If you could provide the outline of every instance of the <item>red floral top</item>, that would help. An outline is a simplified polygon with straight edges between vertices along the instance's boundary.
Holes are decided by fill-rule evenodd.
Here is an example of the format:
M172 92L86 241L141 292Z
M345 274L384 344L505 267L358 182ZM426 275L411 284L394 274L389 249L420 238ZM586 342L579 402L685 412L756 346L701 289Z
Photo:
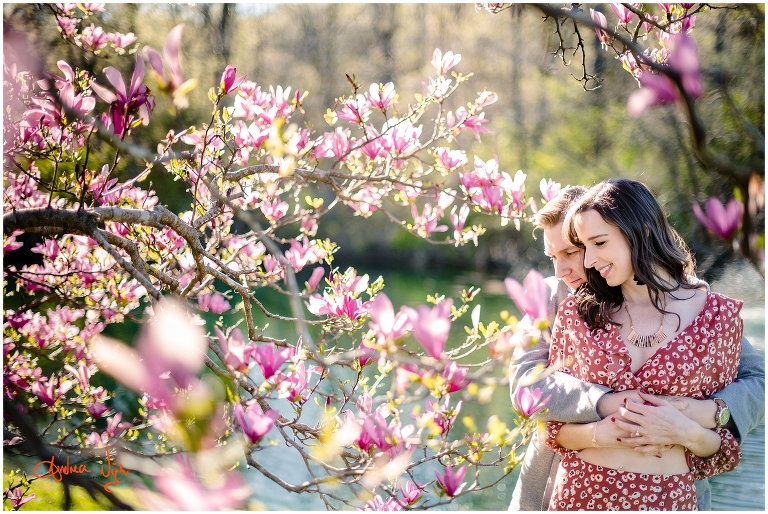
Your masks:
M743 302L709 291L704 307L693 322L664 346L659 348L635 373L631 372L631 357L617 327L609 322L604 329L590 330L578 316L574 296L569 296L559 307L552 332L549 365L583 380L612 387L615 392L636 389L655 395L685 396L697 399L706 399L736 379L740 358L743 323L739 315ZM720 451L711 457L702 458L685 451L689 465L697 480L732 470L741 458L739 443L727 429L717 429L722 441ZM561 454L575 453L556 444L554 440L563 423L548 421L546 445Z

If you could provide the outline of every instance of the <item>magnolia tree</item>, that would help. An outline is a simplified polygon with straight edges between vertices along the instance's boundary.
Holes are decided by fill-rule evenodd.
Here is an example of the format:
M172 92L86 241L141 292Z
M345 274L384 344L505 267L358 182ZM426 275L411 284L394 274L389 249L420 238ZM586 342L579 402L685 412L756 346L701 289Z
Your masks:
M194 80L184 81L181 67L182 25L169 32L162 54L137 42L133 34L108 33L97 23L104 4L58 4L45 6L65 42L97 58L130 59L134 72L126 78L112 65L93 75L59 60L55 71L42 71L7 53L4 68L4 297L4 444L6 452L34 457L41 464L11 475L4 497L15 510L30 500L32 481L52 478L65 484L65 508L70 505L69 486L80 486L122 508L131 508L108 487L125 483L135 488L144 507L155 509L214 509L242 507L254 494L243 468L252 468L286 491L318 495L327 507L390 510L433 507L493 486L513 470L548 398L526 387L518 394L519 420L512 426L496 415L482 423L456 424L464 400L479 396L484 385L504 384L506 366L527 343L546 336L547 292L539 273L531 270L522 285L508 278L506 288L523 315L480 323L475 287L455 298L437 294L418 307L395 306L384 291L384 280L334 266L335 243L315 237L324 215L336 207L365 218L379 212L416 237L439 244L476 244L485 229L467 218L520 226L535 211L538 199L525 192L525 174L500 171L497 160L452 149L453 139L487 133L485 108L498 100L496 94L485 90L466 105L452 106L452 95L472 77L461 73L461 55L435 49L423 90L406 104L392 83L364 85L349 77L351 91L326 112L326 131L299 128L305 94L249 81L229 65L209 92L212 116L195 127L171 131L150 151L132 140L152 119L156 92L170 97L176 109L185 109ZM144 180L154 168L185 184L191 204L174 213ZM643 72L651 78L658 67L699 61L681 23L654 28L676 42L668 57ZM306 480L275 472L274 451L294 453L305 469ZM128 320L144 324L131 346L102 334L107 326ZM274 312L263 300L264 290L287 297L290 311ZM296 335L282 338L260 319L293 324ZM25 249L39 255L39 263L18 266L7 262ZM123 182L114 175L122 161L138 163L134 177ZM543 180L540 186L544 203L557 195L560 185ZM456 348L445 345L452 330L467 336ZM91 477L99 464L108 485Z
M696 218L716 237L730 243L764 275L764 240L761 236L764 228L756 224L756 218L764 212L764 133L743 112L728 87L728 79L718 70L701 70L697 46L693 38L696 18L716 9L736 9L733 5L717 6L699 3L618 4L611 3L605 13L593 8L587 13L578 3L560 7L547 4L535 4L530 6L543 14L545 23L551 23L558 44L553 53L569 67L575 59L580 71L574 77L587 90L597 88L603 79L589 71L587 55L588 41L586 34L594 30L603 51L613 55L637 81L638 89L629 95L626 113L631 120L637 118L652 106L675 103L684 112L690 131L690 143L693 154L704 169L718 179L732 186L734 195L724 203L717 197L709 198L704 211L697 202L692 207ZM707 126L695 102L704 95L705 77L715 88L706 100L720 105L724 112L728 112L744 137L747 159L738 159L714 148L713 128ZM496 15L508 9L514 4L502 3L483 3L476 5Z

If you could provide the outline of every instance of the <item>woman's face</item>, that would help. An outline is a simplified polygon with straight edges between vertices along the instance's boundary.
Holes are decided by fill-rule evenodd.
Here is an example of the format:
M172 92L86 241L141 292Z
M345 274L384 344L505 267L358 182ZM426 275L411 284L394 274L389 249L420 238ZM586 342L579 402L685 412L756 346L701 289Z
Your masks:
M574 217L574 227L579 239L585 245L584 264L585 268L595 268L606 281L609 286L618 286L633 279L634 273L631 258L631 250L624 236L616 226L606 223L598 212L592 210L588 210Z

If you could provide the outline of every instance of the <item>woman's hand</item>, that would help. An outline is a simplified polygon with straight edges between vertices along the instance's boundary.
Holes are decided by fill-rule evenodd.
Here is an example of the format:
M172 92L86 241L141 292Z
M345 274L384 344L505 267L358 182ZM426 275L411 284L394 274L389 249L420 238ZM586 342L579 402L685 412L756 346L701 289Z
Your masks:
M658 448L671 445L698 446L698 441L703 439L708 440L701 432L705 431L710 432L694 421L685 416L679 409L680 405L676 405L660 397L640 392L641 403L629 400L618 410L622 417L616 417L615 424L620 428L630 433L630 437L622 437L621 441L635 447L636 451L645 454L653 454L658 452ZM682 403L677 400L673 403ZM707 448L704 453L709 453ZM716 447L712 453L718 450Z
M624 391L607 393L600 397L596 405L597 414L602 418L607 418L614 414L623 406L626 399L630 399L639 402L643 402L640 398L637 390L630 389Z

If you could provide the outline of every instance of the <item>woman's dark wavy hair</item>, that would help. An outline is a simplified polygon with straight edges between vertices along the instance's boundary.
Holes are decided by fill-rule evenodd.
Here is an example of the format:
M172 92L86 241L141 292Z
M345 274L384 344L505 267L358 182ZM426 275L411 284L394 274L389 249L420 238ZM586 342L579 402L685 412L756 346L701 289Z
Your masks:
M688 247L676 231L670 226L660 205L645 185L637 181L626 179L608 179L592 187L569 209L564 222L564 234L569 243L584 248L575 231L574 222L576 216L588 210L595 210L605 222L619 228L630 248L632 264L636 280L647 285L650 298L657 310L667 315L661 303L662 293L670 293L680 288L691 289L697 287L690 282L694 275L694 262ZM624 303L624 297L620 286L611 287L594 268L586 268L587 282L576 293L578 314L591 329L602 328L610 321L610 315ZM671 284L664 280L662 271L671 277Z

